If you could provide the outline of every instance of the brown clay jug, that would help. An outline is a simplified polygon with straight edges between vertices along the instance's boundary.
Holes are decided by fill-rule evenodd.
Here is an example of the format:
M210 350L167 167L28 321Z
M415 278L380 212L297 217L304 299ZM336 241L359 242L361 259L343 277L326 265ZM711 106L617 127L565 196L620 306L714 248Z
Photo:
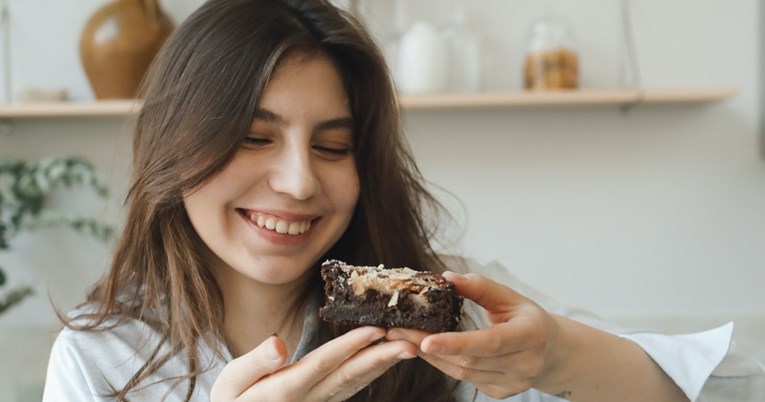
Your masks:
M114 0L97 10L85 25L80 42L80 54L83 66L96 97L102 99L134 98L141 81L155 55L174 28L174 24L161 8L157 0Z

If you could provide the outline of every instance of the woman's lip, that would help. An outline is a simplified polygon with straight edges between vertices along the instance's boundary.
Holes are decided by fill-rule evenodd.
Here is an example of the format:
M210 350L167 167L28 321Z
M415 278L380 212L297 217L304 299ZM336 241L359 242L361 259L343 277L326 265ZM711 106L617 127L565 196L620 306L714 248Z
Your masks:
M246 217L248 217L254 214L263 214L275 217L283 220L290 221L312 221L316 220L320 216L313 214L299 214L292 212L273 210L250 209L242 208L236 208L239 213Z
M249 226L258 230L262 233L267 234L269 238L284 236L294 238L300 238L312 231L312 228L319 218L300 220L287 220L275 215L269 215L259 212L237 208L237 212Z

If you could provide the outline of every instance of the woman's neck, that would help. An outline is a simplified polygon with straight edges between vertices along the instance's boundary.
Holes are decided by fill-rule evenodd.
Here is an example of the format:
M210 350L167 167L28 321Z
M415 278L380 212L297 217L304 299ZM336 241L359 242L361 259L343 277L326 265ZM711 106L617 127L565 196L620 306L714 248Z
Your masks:
M227 280L221 281L218 277L223 295L225 309L224 326L224 332L225 340L231 354L235 358L249 352L270 336L277 334L286 344L290 358L294 353L302 334L302 330L305 305L305 288L308 282L306 278L289 284L279 285L271 285L241 278L237 280Z

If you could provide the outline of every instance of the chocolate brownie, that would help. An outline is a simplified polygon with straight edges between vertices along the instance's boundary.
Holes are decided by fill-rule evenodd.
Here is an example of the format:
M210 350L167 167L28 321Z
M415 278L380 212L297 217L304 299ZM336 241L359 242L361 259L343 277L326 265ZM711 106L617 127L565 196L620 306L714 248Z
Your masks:
M434 333L455 330L460 319L463 298L456 294L455 286L441 275L426 271L418 271L408 268L395 268L387 269L382 266L352 266L338 260L328 260L322 264L321 275L325 283L326 304L320 310L320 317L326 321L344 325L356 326L369 325L388 328L395 327L419 329Z

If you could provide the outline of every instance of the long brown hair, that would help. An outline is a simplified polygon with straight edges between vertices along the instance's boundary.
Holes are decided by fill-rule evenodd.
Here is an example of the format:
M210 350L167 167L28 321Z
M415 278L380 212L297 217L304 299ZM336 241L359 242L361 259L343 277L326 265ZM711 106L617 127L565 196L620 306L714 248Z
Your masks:
M402 133L397 99L383 56L361 23L324 0L209 0L177 28L153 63L142 90L143 106L135 122L133 150L133 179L128 198L126 226L115 253L111 268L90 293L86 302L99 307L87 316L87 326L67 321L68 326L86 331L101 328L116 317L116 325L129 319L140 319L155 328L170 351L157 347L149 360L115 395L120 401L179 351L188 353L188 373L175 380L188 380L187 401L194 392L196 376L203 372L198 352L199 344L221 345L224 312L221 293L205 261L205 246L194 230L183 206L183 195L198 188L222 170L237 151L250 126L260 98L272 72L285 55L294 53L319 54L330 56L344 81L354 123L354 149L361 188L356 211L342 238L324 255L354 264L380 264L443 271L443 265L430 246L443 209L427 190ZM455 383L420 359L402 362L351 399L361 401L420 400L449 401ZM341 330L322 324L319 334L321 343L338 335ZM310 286L321 287L317 268Z

